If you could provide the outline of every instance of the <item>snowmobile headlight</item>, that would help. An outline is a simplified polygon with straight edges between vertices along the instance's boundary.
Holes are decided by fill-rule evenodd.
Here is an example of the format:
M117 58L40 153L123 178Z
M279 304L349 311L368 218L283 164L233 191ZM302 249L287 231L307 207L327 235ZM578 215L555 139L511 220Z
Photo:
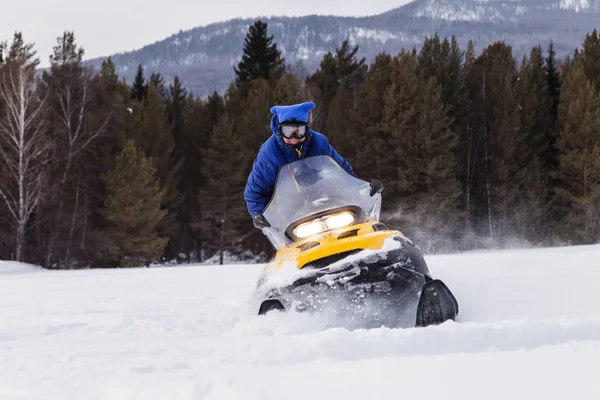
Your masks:
M300 225L293 230L294 235L300 238L304 238L312 236L317 234L323 231L324 229L322 225L320 219L315 221L308 222Z
M349 212L344 212L330 216L326 220L326 224L328 229L337 229L348 225L352 223L355 219L353 214Z
M300 238L304 238L312 236L328 230L337 229L351 224L355 218L353 213L349 212L342 212L340 213L323 217L322 218L301 224L292 230L294 235Z

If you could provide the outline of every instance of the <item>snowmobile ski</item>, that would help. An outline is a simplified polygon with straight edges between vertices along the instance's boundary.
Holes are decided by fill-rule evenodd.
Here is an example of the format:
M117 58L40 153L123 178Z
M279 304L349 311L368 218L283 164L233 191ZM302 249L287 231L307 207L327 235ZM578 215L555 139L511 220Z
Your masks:
M431 325L440 324L448 320L455 320L458 310L458 304L456 299L445 284L439 278L428 282L424 284L417 308L416 323L416 327L423 327Z
M271 311L277 310L278 311L285 311L285 307L283 305L279 300L275 299L270 299L262 302L260 306L258 314L260 315L264 315Z

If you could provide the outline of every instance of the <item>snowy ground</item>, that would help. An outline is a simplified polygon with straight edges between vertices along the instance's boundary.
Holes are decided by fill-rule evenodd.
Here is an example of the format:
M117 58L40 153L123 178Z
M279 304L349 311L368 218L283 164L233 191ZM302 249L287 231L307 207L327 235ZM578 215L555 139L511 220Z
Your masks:
M553 249L489 252L427 257L433 274L445 280L461 304L459 321L421 329L394 329L352 330L325 327L325 321L307 315L283 314L257 317L246 307L261 266L204 266L127 270L35 271L30 267L0 262L0 400L9 399L182 399L423 399L600 399L599 361L600 357L600 246Z

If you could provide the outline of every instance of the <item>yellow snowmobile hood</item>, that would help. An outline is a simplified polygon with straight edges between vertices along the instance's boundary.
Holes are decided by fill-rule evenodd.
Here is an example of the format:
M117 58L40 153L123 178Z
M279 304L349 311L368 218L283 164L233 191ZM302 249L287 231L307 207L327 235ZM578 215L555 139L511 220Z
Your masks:
M383 224L376 222L368 222L351 226L335 230L325 232L302 240L282 248L277 253L274 259L266 268L278 268L290 263L295 263L299 269L304 267L308 263L330 256L354 250L378 250L382 249L386 239L396 235L401 235L400 231L387 229Z

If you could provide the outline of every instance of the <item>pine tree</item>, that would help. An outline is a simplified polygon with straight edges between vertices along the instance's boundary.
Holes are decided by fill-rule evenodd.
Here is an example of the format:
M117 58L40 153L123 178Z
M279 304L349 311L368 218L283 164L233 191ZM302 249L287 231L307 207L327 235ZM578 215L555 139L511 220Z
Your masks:
M422 46L418 56L419 69L419 73L426 78L436 77L440 84L445 81L444 76L445 72L444 67L444 60L442 55L441 40L436 32L433 37L426 38Z
M110 56L108 58L102 61L101 68L99 75L104 82L106 86L106 90L111 94L116 93L119 84L118 79L118 75L116 72L116 68Z
M115 66L110 57L103 61L99 75L95 80L94 91L98 91L98 97L96 101L99 107L95 112L106 113L109 117L106 126L105 133L95 140L93 146L94 157L90 159L90 177L86 184L86 190L90 194L83 200L89 204L89 215L87 223L87 230L95 233L86 238L78 238L79 249L85 249L85 253L77 256L90 265L100 265L107 261L99 250L101 246L98 241L102 237L95 232L103 229L104 218L101 213L104 206L104 198L106 194L106 183L103 179L115 166L116 156L122 152L131 133L131 121L137 121L135 112L140 104L128 104L130 98L131 88L124 80L119 80ZM75 263L80 261L74 258Z
M206 116L203 122L202 126L201 143L206 143L209 139L215 126L219 123L221 117L224 113L224 109L225 107L223 99L216 90L208 98L205 105L206 111Z
M242 59L234 70L236 75L236 84L239 85L247 83L258 78L262 78L269 81L273 78L278 79L281 75L285 62L281 55L276 43L273 42L273 36L268 37L268 24L259 20L249 27L244 43Z
M269 110L273 103L271 87L268 82L262 79L256 79L248 85L248 96L243 105L244 112L235 118L233 131L229 132L231 141L241 141L236 147L242 145L244 150L241 156L237 156L230 162L237 166L241 173L243 178L238 190L243 194L245 179L250 173L255 158L261 146L272 134L269 122L272 116ZM238 243L247 248L252 248L258 253L268 250L269 244L259 230L249 228ZM228 109L229 116L234 115L235 110ZM246 222L251 221L242 213L246 219L239 222ZM226 138L219 136L222 141L226 144ZM226 132L220 131L216 135L224 135ZM243 207L243 196L241 196Z
M220 115L213 115L207 104L216 102L221 97L217 95L217 99L210 96L206 103L190 95L186 100L184 111L185 131L185 137L189 144L182 168L187 169L186 182L181 193L182 201L178 211L178 229L176 237L178 238L180 254L184 255L187 262L194 262L202 259L202 250L204 246L205 239L198 227L202 217L201 204L199 198L199 189L207 182L204 174L202 160L202 148L208 145L208 141L213 130L213 124L212 119L217 122Z
M184 131L184 112L187 96L187 92L178 76L175 76L173 83L169 87L169 95L167 103L167 113L173 136L179 147L178 150L178 155L182 155L184 147L183 139Z
M107 258L117 265L124 267L131 267L150 263L158 260L168 240L159 236L156 230L157 226L166 213L160 206L163 200L164 190L159 189L159 184L155 176L156 170L152 165L152 160L145 157L144 152L137 149L133 141L129 140L121 153L117 158L116 164L106 177L107 195L102 213L107 223L107 228L100 234L102 238L100 241L103 252Z
M488 135L486 139L486 154L489 160L485 183L490 185L488 193L489 199L488 204L492 219L492 234L491 238L497 243L507 240L519 232L514 231L515 222L519 222L514 216L527 216L527 209L523 214L519 213L525 206L522 202L522 181L518 179L521 173L527 164L528 151L525 140L520 131L520 118L518 106L515 102L515 82L514 77L509 71L494 90L490 95L494 98L491 112L488 116L491 124L487 127Z
M463 189L462 207L465 211L464 228L465 243L469 243L471 247L475 246L474 239L481 207L476 195L476 172L482 164L478 161L480 152L479 137L475 127L479 122L478 113L481 103L477 100L480 96L479 82L480 66L476 64L475 50L473 42L469 40L462 69L462 76L464 77L465 111L459 123L459 141L457 152L459 163L459 169L458 176L462 183Z
M585 244L596 243L600 238L600 168L600 106L600 98L593 82L586 78L584 64L577 62L571 66L565 78L559 110L559 119L561 123L561 134L556 144L559 151L559 168L555 176L557 180L556 192L563 201L560 211L563 217L558 232L568 236L575 244Z
M352 96L350 103L354 105L354 92L364 80L368 67L365 63L365 58L357 59L358 45L351 49L347 40L342 43L341 48L337 49L335 54L331 53L326 54L320 64L319 68L308 80L309 97L315 100L317 106L313 112L313 119L312 126L319 131L326 127L328 116L327 114L330 106L336 95L341 82L344 82L349 94Z
M284 105L289 104L296 104L302 102L300 91L300 81L292 74L285 74L282 78L278 80L273 93L273 100L274 104Z
M454 222L461 215L458 211L458 197L461 193L460 186L455 174L456 168L456 159L454 152L457 142L456 136L451 133L447 109L442 103L440 87L435 79L425 79L419 76L416 55L403 52L395 58L392 67L392 82L385 94L383 119L381 128L389 137L388 141L395 157L394 164L394 179L386 186L397 201L397 211L391 214L390 218L406 228L410 236L416 238L425 248L427 252L439 249L450 250L455 246L454 241L447 239L453 236Z
M200 189L199 196L203 216L202 223L198 226L207 242L206 247L210 254L220 250L222 264L223 251L238 252L242 250L240 243L248 232L253 233L252 226L242 196L247 176L244 172L245 168L239 165L239 160L248 160L243 140L234 133L233 121L226 114L221 119L212 134L208 146L202 148L202 169L207 179L206 184Z
M168 93L167 89L165 85L164 79L161 74L153 71L148 80L148 85L154 85L156 88L159 96L159 100L164 104L168 98Z
M186 228L189 232L190 248L190 252L195 260L203 260L203 254L207 247L215 243L205 236L206 228L203 217L206 213L204 209L205 201L200 196L208 180L209 171L205 170L204 157L206 150L210 148L211 144L210 140L213 134L215 128L220 122L224 114L225 106L223 99L215 90L204 103L195 101L190 105L192 108L189 112L193 114L188 120L192 121L189 125L190 132L197 132L195 149L196 153L193 158L197 180L193 187L188 187L188 191L187 195L190 202L189 207L190 216Z
M87 252L86 243L89 231L89 218L92 212L94 194L90 192L90 188L97 186L96 160L100 158L96 150L99 140L107 131L114 104L113 99L102 92L102 78L98 77L89 66L84 65L82 59L84 50L78 46L72 32L65 32L57 41L51 60L50 68L42 72L42 78L39 87L41 93L48 98L47 116L49 129L48 133L54 142L52 163L49 167L52 199L44 204L44 211L40 216L43 222L40 232L49 232L47 238L39 241L46 247L44 265L60 267L70 265L71 255Z
M75 39L74 32L70 31L65 31L62 37L57 37L57 44L53 49L53 53L50 59L52 65L58 66L65 65L71 65L75 64L79 65L83 61L84 50L82 47L78 46Z
M558 136L558 109L561 91L561 76L557 65L556 56L553 43L549 42L548 55L545 59L545 69L548 92L550 100L549 109L550 123L550 127L547 132L548 151L544 155L545 159L544 168L552 170L558 166L558 154L555 147L555 143Z
M172 153L174 149L174 141L167 122L166 115L165 106L160 103L157 88L151 83L141 106L137 107L135 113L130 119L130 136L135 142L137 148L144 151L145 155L153 159L153 165L157 170L157 179L164 185L168 180L168 176L170 172Z
M594 84L597 91L600 91L600 36L595 28L591 34L587 33L583 44L582 55L583 66L586 77Z
M502 42L496 42L486 48L478 60L484 69L481 82L484 97L483 132L485 167L484 181L487 206L488 227L490 238L496 243L503 239L509 232L510 223L509 218L518 195L518 186L514 179L515 175L523 165L525 161L517 151L525 147L519 131L519 119L518 106L515 102L515 86L517 73L511 47Z
M127 129L127 122L131 122L132 118L133 108L137 107L137 104L128 107L128 101L130 97L130 87L123 81L119 81L119 77L116 71L115 65L110 57L103 60L99 74L99 91L103 93L104 97L103 101L108 105L110 117L106 131L109 133L103 137L104 145L110 147L110 150L104 150L110 155L110 159L102 162L111 167L114 162L114 158L113 154L118 154L123 148L125 144L127 135L131 129ZM101 166L102 172L107 172L106 166Z
M179 77L177 75L170 86L166 106L166 113L171 136L174 141L174 149L170 156L170 163L168 181L163 182L167 191L165 195L164 206L168 209L169 213L161 225L161 233L169 238L169 243L165 256L171 259L177 257L181 251L181 237L184 225L186 225L183 209L186 189L196 172L188 167L189 163L193 163L190 154L196 144L190 139L186 126L185 118L188 95Z
M139 64L134 81L132 86L131 95L131 99L136 99L141 102L147 93L148 87L147 83L144 77L143 68L141 64Z
M350 160L354 170L358 175L367 178L375 178L381 180L390 174L388 168L391 163L387 161L389 149L385 134L381 130L381 123L383 116L385 92L391 84L391 71L392 57L388 54L382 53L377 55L365 76L365 81L358 89L356 97L356 110L353 114L352 135L356 140L354 141L356 158Z
M35 57L36 51L32 49L34 48L34 43L26 43L21 32L15 32L12 42L7 55L6 62L29 63L39 64L39 60Z
M549 220L550 204L550 196L548 178L548 172L554 168L550 158L554 150L551 142L552 118L549 112L552 101L549 94L547 77L545 69L542 48L538 46L531 50L529 58L524 57L516 87L517 98L520 114L520 133L527 147L528 159L525 163L523 170L519 171L517 180L521 185L519 202L522 207L515 212L522 211L523 215L513 219L517 235L538 242L543 240L545 228L543 221Z
M250 150L250 154L256 155L260 147L272 134L269 122L271 118L270 108L273 104L271 88L266 80L260 78L251 82L248 87L248 96L241 109L245 111L239 114L235 120L235 126L236 132L243 141L245 147ZM252 160L248 160L244 165L251 165ZM235 113L235 110L229 110L233 111L231 115ZM249 168L246 172L250 172Z
M551 145L548 132L551 128L552 121L548 111L550 110L552 100L549 95L548 83L544 69L544 60L541 47L537 46L531 50L529 59L524 56L516 87L521 117L521 135L525 138L526 144L529 147L531 154L538 158L545 157L551 150Z
M119 78L116 72L116 68L114 63L109 55L109 57L103 60L101 65L100 76L108 82L117 83Z
M462 182L465 189L461 198L463 209L467 210L466 216L465 234L469 235L471 230L469 217L470 199L470 166L466 166L470 160L469 154L472 135L468 113L470 109L468 104L469 100L466 94L466 86L465 77L467 69L462 65L466 55L460 48L455 35L451 39L445 38L441 40L436 33L432 38L426 39L418 56L419 74L426 79L434 78L440 85L442 102L447 108L451 123L450 130L459 137L460 145L455 147L456 155L459 161L456 172L458 179ZM469 57L474 58L474 49L471 42Z
M419 67L419 72L424 78L428 79L434 77L441 87L442 101L448 106L450 118L455 121L460 114L464 111L464 94L463 90L464 82L462 64L464 56L464 52L460 50L456 37L452 37L450 42L447 37L443 41L436 35L432 38L426 39L418 57Z
M29 74L29 69L33 69L37 67L40 61L36 56L33 43L26 43L21 32L15 32L10 47L7 42L0 42L0 67L1 67L10 63L27 65L28 72ZM0 102L0 112L2 108L2 102Z
M560 98L561 84L561 78L556 59L556 51L555 53L553 42L551 41L548 48L548 55L545 59L545 64L544 69L545 69L548 91L548 93L551 99L550 112L550 117L551 115L553 125L556 127L558 111L558 106Z
M339 152L349 159L355 158L355 141L351 136L353 124L351 118L353 108L351 92L346 81L341 81L334 97L329 105L327 113L327 119L325 129L326 134L330 142L334 147Z
M516 234L514 230L516 216L521 214L525 205L519 202L522 179L529 157L528 150L521 132L519 106L515 101L517 97L516 92L517 72L511 47L502 42L497 42L484 49L483 53L472 63L468 54L467 62L470 66L466 76L466 86L470 103L468 120L472 135L467 143L470 150L465 153L476 158L468 162L474 168L469 171L471 181L470 206L472 216L478 218L473 225L480 228L480 234L485 235L496 244Z

